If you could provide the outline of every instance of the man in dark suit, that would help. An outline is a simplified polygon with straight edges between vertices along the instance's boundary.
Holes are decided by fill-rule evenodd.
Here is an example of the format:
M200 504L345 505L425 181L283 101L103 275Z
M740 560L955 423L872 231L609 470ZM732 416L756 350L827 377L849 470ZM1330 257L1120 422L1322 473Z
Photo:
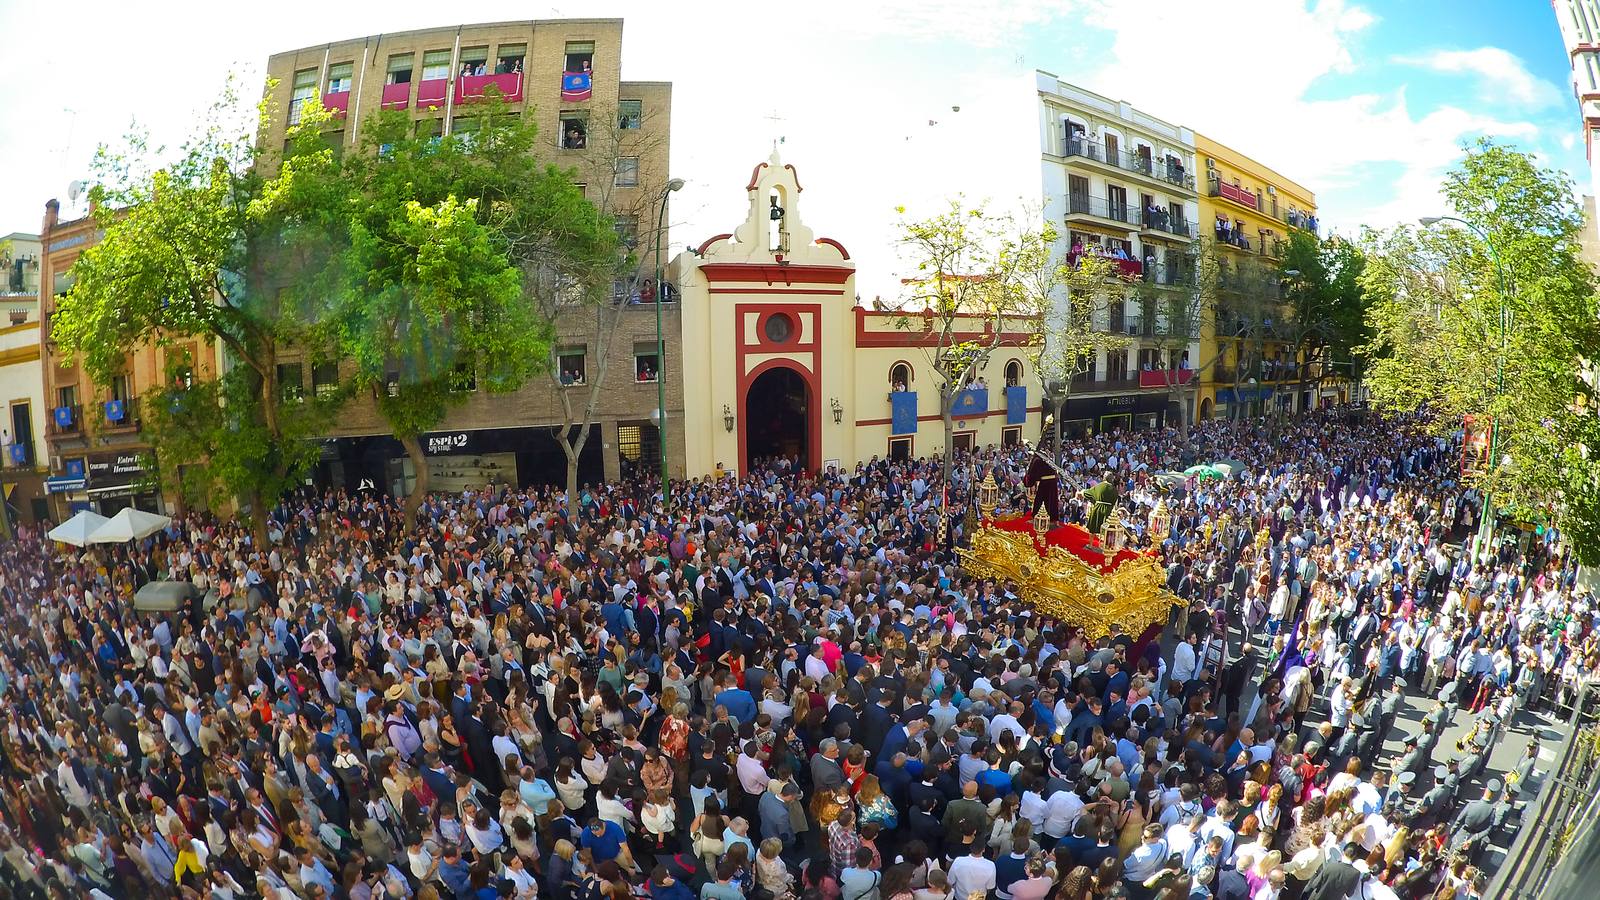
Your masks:
M1353 841L1345 846L1342 858L1324 862L1308 883L1304 896L1305 900L1345 900L1358 886L1362 877L1361 872L1353 864L1360 852L1360 845Z
M881 695L877 701L868 705L862 716L860 740L864 747L874 759L878 759L889 732L895 725L889 706L893 698L887 695Z

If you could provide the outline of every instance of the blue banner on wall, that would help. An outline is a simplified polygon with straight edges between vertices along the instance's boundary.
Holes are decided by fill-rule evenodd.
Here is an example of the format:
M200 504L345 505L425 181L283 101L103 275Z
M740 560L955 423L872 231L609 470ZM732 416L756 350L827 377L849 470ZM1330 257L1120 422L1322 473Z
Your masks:
M955 396L952 412L954 416L959 417L978 415L988 412L988 394L987 389L979 388L969 388L961 391Z
M55 422L59 427L66 428L72 426L73 422L73 411L71 406L61 406L54 409L53 413Z
M917 430L917 393L909 391L900 391L890 393L891 409L891 433L895 435L914 434Z
M1027 415L1027 391L1026 386L1007 386L1005 390L1007 407L1006 424L1011 425L1025 424Z
M109 400L104 403L105 418L111 422L121 422L124 418L124 403L120 400Z
M83 478L86 474L85 460L82 458L66 459L64 465L64 469L67 476L77 478Z
M16 443L11 445L10 452L11 462L19 465L28 462L28 457L29 445L24 443Z

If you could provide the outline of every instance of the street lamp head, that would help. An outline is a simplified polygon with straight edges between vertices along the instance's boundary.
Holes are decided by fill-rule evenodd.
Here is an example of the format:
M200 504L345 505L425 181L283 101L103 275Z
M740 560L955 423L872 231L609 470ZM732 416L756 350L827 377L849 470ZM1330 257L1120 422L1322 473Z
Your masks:
M666 183L665 188L667 192L675 192L681 190L685 185L685 181L680 178L672 178Z
M1425 227L1431 226L1443 220L1442 217L1432 216L1427 216L1419 219L1420 224Z

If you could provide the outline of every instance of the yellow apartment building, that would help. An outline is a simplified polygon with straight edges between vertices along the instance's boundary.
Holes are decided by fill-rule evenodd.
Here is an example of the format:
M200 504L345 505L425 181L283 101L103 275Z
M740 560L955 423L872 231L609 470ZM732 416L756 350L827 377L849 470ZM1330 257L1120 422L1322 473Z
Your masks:
M1259 414L1269 409L1305 410L1321 404L1318 398L1294 396L1300 376L1292 342L1286 339L1280 261L1291 228L1317 232L1316 201L1313 192L1243 154L1199 133L1193 139L1201 178L1198 202L1203 251L1214 254L1217 262L1216 311L1202 331L1201 361L1217 361L1203 370L1200 392L1201 418L1242 413ZM1337 393L1339 388L1324 383L1323 390Z

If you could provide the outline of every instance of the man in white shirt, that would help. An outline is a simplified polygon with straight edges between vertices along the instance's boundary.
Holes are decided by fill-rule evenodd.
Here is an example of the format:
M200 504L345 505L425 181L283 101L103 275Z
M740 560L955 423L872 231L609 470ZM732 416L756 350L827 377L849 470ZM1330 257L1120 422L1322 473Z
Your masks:
M948 875L949 884L955 898L970 898L975 892L982 895L996 889L996 865L984 856L984 841L973 841L970 854L956 859L952 862Z
M1042 831L1049 837L1058 841L1070 833L1083 811L1085 804L1073 789L1064 789L1051 794L1046 802L1045 815Z
M1198 659L1196 651L1197 635L1192 633L1175 647L1173 664L1171 668L1171 680L1180 683L1186 683L1193 678L1198 664Z

